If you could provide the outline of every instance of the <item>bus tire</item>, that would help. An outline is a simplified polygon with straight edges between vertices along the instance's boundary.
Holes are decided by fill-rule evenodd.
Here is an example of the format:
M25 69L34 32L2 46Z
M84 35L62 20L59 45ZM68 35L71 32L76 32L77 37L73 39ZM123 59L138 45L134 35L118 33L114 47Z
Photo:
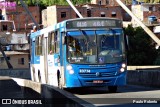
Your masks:
M38 79L41 84L41 79L40 70L38 70Z
M61 72L57 71L57 75L58 83L58 87L61 89L63 89L61 75L60 77L60 73Z
M108 91L111 93L116 93L117 91L117 86L108 86Z

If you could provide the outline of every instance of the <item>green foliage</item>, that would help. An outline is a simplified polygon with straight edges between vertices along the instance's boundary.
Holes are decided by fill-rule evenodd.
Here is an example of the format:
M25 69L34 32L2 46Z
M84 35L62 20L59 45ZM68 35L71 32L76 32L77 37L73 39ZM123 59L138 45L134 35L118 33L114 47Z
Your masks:
M128 64L131 65L153 65L155 61L157 56L158 56L158 52L155 48L155 44L153 44L153 42L151 38L146 33L143 29L139 27L137 28L133 28L132 26L128 26L128 28L125 28L125 34L128 35L129 41L128 58Z
M67 1L65 0L22 0L28 5L37 5L37 4L43 7L54 5L68 5ZM71 0L71 1L74 5L78 4L82 4L89 3L92 1L90 0ZM160 3L160 0L136 0L140 2L141 1L145 2L146 3ZM125 2L128 4L132 2L132 0L126 0ZM19 0L16 0L17 4L20 4Z
M45 6L43 7L54 5L68 5L67 1L65 0L24 0L24 2L28 5L37 5L37 4L41 6ZM71 1L74 5L79 4L89 3L91 0L71 0ZM17 1L19 0L16 0L17 4L21 4Z

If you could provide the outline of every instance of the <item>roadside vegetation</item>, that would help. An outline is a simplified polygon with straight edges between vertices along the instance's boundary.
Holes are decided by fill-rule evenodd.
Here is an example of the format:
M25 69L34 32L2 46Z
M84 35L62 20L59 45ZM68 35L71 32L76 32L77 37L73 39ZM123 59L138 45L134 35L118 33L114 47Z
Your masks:
M67 1L65 0L23 0L26 4L31 5L37 5L37 4L43 7L54 5L68 5ZM90 3L91 0L71 0L74 5L79 4ZM138 0L136 1L147 3L160 3L160 0ZM127 0L125 1L127 4L131 4L132 2L132 0ZM20 0L14 0L18 3L16 4L20 4L19 1Z
M127 54L128 61L128 65L160 65L160 49L155 50L155 43L145 31L140 27L134 28L130 25L129 27L128 25L128 27L124 29L125 33L128 37L128 44L129 42Z
M53 5L68 5L68 4L66 0L23 0L26 4L31 6L32 5L39 5L43 7L45 7ZM88 3L90 3L91 0L71 0L74 5ZM19 0L16 0L16 3L19 4L20 4Z

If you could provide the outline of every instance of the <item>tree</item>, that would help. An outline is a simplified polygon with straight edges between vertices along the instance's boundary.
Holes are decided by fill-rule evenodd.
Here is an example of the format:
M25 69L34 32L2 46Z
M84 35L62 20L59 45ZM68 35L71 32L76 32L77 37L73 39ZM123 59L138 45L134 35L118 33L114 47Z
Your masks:
M68 5L67 1L65 0L24 0L27 4L28 5L36 5L37 3L38 2L40 6L44 6L47 7L45 6L58 5ZM74 5L79 4L90 3L91 0L71 0L71 1ZM16 0L16 2L18 5L19 3L20 5L19 0Z
M153 65L155 60L156 60L156 58L158 54L157 50L156 50L152 40L151 39L141 27L134 28L131 26L127 27L129 28L125 28L125 34L128 35L129 39L129 49L127 54L128 60L128 64L131 65Z

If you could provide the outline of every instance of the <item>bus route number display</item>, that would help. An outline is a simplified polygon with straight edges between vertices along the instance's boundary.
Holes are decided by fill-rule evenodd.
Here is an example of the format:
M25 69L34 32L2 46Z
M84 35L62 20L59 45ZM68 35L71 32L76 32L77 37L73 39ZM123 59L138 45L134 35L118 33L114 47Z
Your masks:
M120 25L120 23L116 23L119 21L115 20L76 20L74 21L68 21L67 24L67 28L71 28L69 29L74 28L88 28L103 27L116 27Z

